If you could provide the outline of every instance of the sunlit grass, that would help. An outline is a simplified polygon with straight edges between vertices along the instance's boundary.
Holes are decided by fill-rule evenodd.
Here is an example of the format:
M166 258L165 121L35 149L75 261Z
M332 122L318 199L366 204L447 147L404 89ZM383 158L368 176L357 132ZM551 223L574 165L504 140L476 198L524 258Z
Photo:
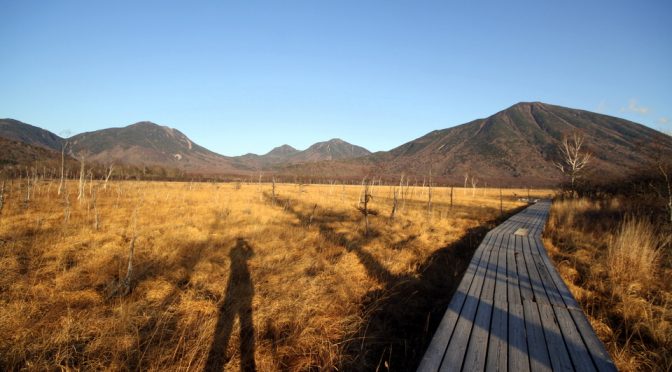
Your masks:
M662 230L651 223L645 215L633 216L626 213L626 204L637 202L618 199L595 201L580 199L556 201L553 205L546 234L548 238L545 243L560 272L588 316L598 335L606 345L618 368L625 371L653 370L668 371L672 366L670 351L672 346L672 272L669 253L670 239Z
M86 197L78 202L76 182L68 182L65 195L57 196L58 182L40 181L32 186L29 201L25 181L14 180L0 218L0 363L6 367L42 370L59 368L171 370L202 369L207 365L237 369L241 363L254 363L258 370L292 370L375 367L388 340L371 325L371 318L406 289L411 295L423 283L423 272L440 250L463 238L466 232L500 216L499 189L454 189L451 209L449 188L433 188L431 212L427 208L428 188L410 187L394 219L390 221L392 187L374 186L371 206L380 213L371 219L373 233L365 237L361 215L356 209L361 190L360 186L278 184L274 201L269 184L196 183L111 182L105 190L100 181L86 187ZM130 240L136 236L130 295L119 297L113 290L127 275ZM528 190L503 190L502 206L504 213L525 204L517 199L527 195ZM468 261L471 252L457 252L443 258ZM416 328L423 330L428 314L409 314L424 320ZM549 191L532 191L532 197L548 196ZM446 282L455 281L456 271L446 273ZM429 340L432 331L426 330L422 337Z

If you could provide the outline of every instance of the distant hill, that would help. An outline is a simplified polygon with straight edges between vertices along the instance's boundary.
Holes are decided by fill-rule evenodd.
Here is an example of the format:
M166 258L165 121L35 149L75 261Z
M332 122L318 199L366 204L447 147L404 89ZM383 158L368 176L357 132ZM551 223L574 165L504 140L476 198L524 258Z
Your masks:
M36 146L61 152L61 147L64 139L57 135L51 132L32 125L26 124L14 119L0 119L0 137L7 139L24 143L29 145Z
M321 162L324 161L352 159L369 155L371 152L362 147L354 145L340 139L332 139L328 141L315 143L306 150L300 151L288 145L283 145L275 148L266 154L262 155L248 154L234 158L244 164L257 169L268 169L275 166L284 166L296 164Z
M371 154L371 152L362 147L354 145L337 138L328 141L316 143L305 150L299 153L292 155L289 159L289 163L300 163L321 161L328 160L341 160L357 158Z
M182 169L193 172L216 173L230 172L235 169L230 158L215 153L200 146L192 141L180 131L175 129L145 121L136 123L122 128L111 128L78 134L68 139L71 146L71 152L77 156L82 153L87 153L86 157L92 161L103 163L116 162L125 164L142 165L151 165Z

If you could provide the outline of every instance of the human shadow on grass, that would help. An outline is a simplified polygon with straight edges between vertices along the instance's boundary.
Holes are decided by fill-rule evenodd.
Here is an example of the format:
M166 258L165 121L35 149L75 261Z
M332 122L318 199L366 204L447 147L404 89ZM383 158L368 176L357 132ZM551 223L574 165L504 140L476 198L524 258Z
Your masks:
M236 244L231 250L229 255L231 260L229 277L223 300L219 309L219 316L205 367L207 371L220 371L231 357L226 354L236 315L238 316L240 325L239 345L241 357L240 365L241 371L256 371L254 356L255 348L252 301L254 290L247 262L253 255L253 248L242 238L238 238Z
M276 198L274 203L299 219L303 224L310 219L311 225L316 227L324 239L355 254L370 278L382 284L383 288L371 291L364 296L362 307L367 315L367 320L354 335L350 334L345 341L344 361L338 370L394 370L403 371L416 369L469 264L474 252L488 231L507 218L525 208L521 207L498 218L486 222L479 226L467 230L459 240L436 251L421 264L415 272L404 274L393 274L362 246L380 234L352 239L330 227L331 222L347 220L348 215L330 211L312 218L302 211L314 209L296 200Z
M178 334L178 320L169 309L180 301L181 295L189 289L195 290L199 295L214 301L218 295L192 283L192 276L198 265L205 259L214 262L214 257L207 258L207 252L222 249L221 244L213 236L221 227L224 217L216 213L210 228L209 239L204 242L185 242L174 247L178 253L176 262L166 265L159 262L147 262L141 263L138 275L133 279L137 282L151 278L153 273L163 273L167 271L174 271L180 273L173 288L156 306L162 311L160 316L151 318L139 331L140 340L138 353L128 361L128 370L142 370L151 367L143 362L143 356L162 352L162 346L175 341L173 336ZM230 264L230 274L220 307L215 335L208 353L206 370L221 370L232 357L225 355L231 334L235 316L239 315L241 326L240 344L241 360L241 369L245 371L255 370L254 353L254 333L251 302L254 292L247 261L253 254L253 249L244 239L238 238L235 245L229 252ZM174 358L179 358L180 349Z

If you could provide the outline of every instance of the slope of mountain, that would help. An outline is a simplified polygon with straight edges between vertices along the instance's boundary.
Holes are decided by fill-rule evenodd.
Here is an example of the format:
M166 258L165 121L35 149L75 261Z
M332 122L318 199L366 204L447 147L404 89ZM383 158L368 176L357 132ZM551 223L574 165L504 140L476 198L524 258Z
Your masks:
M564 136L578 130L586 136L586 150L594 154L591 168L605 176L617 175L642 166L650 158L648 152L655 143L666 151L672 153L672 138L645 126L622 119L590 112L535 102L531 103L519 103L492 116L447 129L434 131L387 152L374 155L371 160L382 166L386 173L412 172L427 175L431 166L434 175L456 180L463 179L467 174L491 185L504 182L508 184L523 183L535 184L550 183L561 180L561 174L552 164L561 158L557 147Z
M112 128L79 134L68 139L73 154L85 153L88 159L101 163L116 162L137 165L155 165L182 169L194 172L217 173L234 171L235 168L231 159L208 150L191 141L188 137L178 130L148 122L141 122L120 128Z
M61 158L61 153L40 146L32 145L23 142L11 140L6 138L0 137L0 163L0 169L10 167L19 167L23 173L27 167L46 166L52 167L60 164Z
M35 126L24 123L17 120L9 119L0 119L0 137L7 139L24 143L30 145L58 151L60 152L64 139L53 133Z

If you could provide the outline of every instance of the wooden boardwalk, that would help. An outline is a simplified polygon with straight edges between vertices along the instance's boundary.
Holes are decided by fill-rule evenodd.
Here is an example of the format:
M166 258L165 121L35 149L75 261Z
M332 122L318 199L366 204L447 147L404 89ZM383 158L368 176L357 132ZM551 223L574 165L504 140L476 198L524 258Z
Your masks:
M423 358L418 371L616 371L615 367L603 345L596 336L587 319L552 264L542 244L541 235L549 213L550 201L542 201L530 206L488 233L477 250Z

